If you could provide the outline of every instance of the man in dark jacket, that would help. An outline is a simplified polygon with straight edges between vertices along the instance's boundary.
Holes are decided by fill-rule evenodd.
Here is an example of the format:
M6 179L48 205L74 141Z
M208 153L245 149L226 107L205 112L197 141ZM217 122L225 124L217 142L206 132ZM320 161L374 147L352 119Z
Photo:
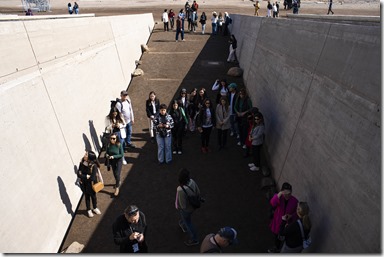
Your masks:
M124 214L120 215L115 221L113 226L114 243L120 246L120 253L148 253L148 248L145 239L147 226L145 217L144 213L141 212L136 205L130 205L124 210Z

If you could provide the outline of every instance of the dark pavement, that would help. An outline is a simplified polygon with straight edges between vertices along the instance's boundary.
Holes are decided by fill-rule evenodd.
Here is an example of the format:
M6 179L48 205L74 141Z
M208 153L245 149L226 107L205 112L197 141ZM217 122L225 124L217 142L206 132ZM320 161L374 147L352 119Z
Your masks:
M228 69L235 65L226 63L229 45L227 36L210 36L211 26L207 24L206 35L201 35L200 25L196 33L185 33L186 42L175 42L175 32L163 32L163 23L158 23L155 28L148 42L149 52L143 54L140 67L146 73L142 76L133 78L128 91L133 103L135 122L133 129L133 141L139 148L130 150L125 156L129 163L122 168L122 186L118 197L113 196L114 176L102 165L101 170L106 186L98 195L98 206L102 213L92 218L87 217L84 198L79 204L73 222L63 243L61 251L75 241L85 245L83 253L118 253L119 247L113 243L112 224L117 216L130 204L136 204L146 215L148 225L147 238L150 253L198 253L200 245L188 247L183 243L187 238L178 225L179 216L174 206L179 168L185 167L190 170L192 178L197 182L206 201L192 216L192 220L197 229L200 241L209 233L214 233L224 226L233 226L238 232L239 244L225 248L224 253L267 253L267 249L273 245L273 237L269 229L269 205L265 192L261 190L262 172L251 173L247 165L252 159L243 157L243 149L236 144L235 138L229 137L228 148L218 152L217 139L217 131L213 130L211 137L211 153L203 154L200 150L200 137L198 133L193 134L189 132L183 142L183 155L174 155L172 165L159 165L157 161L157 145L149 142L148 123L145 111L145 102L150 91L155 91L161 103L169 104L171 100L177 96L181 88L185 87L188 92L193 88L205 87L211 99L215 100L216 94L211 88L216 78L226 78L229 83L234 82L243 87L242 79L226 76ZM109 101L105 104L105 115L109 110ZM211 13L205 10L209 18Z

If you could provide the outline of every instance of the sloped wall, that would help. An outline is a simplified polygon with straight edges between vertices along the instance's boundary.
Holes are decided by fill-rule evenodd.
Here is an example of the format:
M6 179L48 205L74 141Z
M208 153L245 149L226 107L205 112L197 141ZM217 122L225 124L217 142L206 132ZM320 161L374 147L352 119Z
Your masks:
M0 57L2 61L0 68L0 114L1 118L0 153L1 164L0 171L0 187L2 212L0 230L0 251L4 253L54 253L58 250L81 196L81 192L77 185L75 171L85 148L97 151L100 147L100 136L104 129L104 119L110 100L118 97L121 90L127 88L131 79L131 73L135 68L135 60L141 59L141 44L146 44L154 25L153 14L136 15L63 19L4 21L0 22Z
M244 71L244 80L253 102L265 116L266 126L266 142L265 147L273 174L279 188L286 181L293 185L293 193L300 201L307 201L311 209L311 217L313 224L312 234L313 244L308 251L319 253L381 253L381 133L381 64L380 60L381 50L380 23L343 24L330 21L325 22L294 19L277 19L232 15L233 21L231 32L236 36L238 43L237 53L241 67Z

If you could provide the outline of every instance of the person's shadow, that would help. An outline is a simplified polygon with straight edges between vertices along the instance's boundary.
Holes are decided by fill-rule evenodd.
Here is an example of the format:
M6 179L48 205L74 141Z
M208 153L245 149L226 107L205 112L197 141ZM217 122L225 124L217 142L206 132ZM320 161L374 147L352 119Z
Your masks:
M93 123L93 120L89 120L89 125L91 138L94 148L97 152L100 152L101 148L99 138L97 134L96 130Z
M57 178L57 179L59 190L60 196L63 203L66 207L68 213L71 214L72 217L74 217L74 213L72 209L72 205L64 184L63 181L59 175Z

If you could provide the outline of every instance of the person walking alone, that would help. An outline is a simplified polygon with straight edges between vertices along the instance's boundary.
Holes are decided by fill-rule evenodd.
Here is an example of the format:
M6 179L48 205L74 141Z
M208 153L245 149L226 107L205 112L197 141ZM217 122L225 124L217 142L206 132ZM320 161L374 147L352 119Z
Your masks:
M176 22L176 42L178 42L179 34L181 35L181 40L184 41L184 30L182 25L182 21L180 17L181 16L178 16Z
M328 3L329 3L327 15L329 15L330 11L331 12L333 16L334 13L332 9L333 0L329 0Z
M179 211L181 219L179 222L179 226L180 226L183 232L188 232L190 239L184 242L187 246L199 245L199 243L195 227L192 223L192 213L196 210L191 204L188 199L188 195L200 195L200 190L198 186L194 180L190 178L190 174L188 170L183 167L179 172L179 176L178 180L180 185L177 187L175 205L176 209Z

